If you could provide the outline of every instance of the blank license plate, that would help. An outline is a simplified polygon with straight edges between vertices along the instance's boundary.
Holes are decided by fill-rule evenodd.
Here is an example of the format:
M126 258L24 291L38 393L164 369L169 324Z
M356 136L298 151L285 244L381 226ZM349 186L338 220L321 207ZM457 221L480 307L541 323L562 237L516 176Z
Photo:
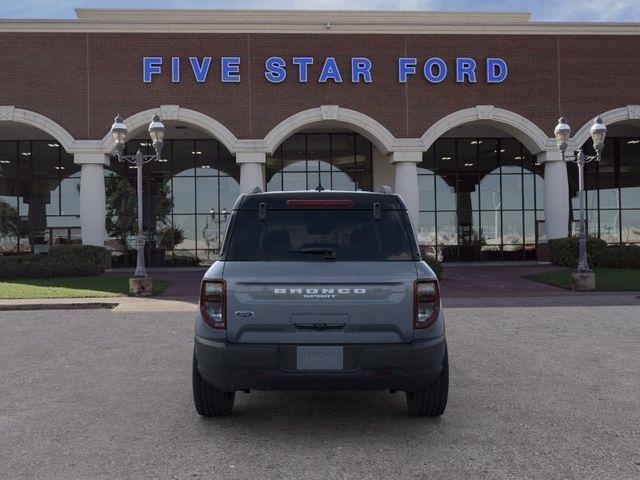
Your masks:
M303 346L297 347L297 370L343 370L343 347L339 346Z

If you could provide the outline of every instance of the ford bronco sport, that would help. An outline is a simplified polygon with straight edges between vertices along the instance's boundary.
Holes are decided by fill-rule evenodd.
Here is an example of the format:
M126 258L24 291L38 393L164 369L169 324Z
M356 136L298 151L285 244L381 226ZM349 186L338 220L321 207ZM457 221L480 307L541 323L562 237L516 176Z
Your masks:
M398 195L385 193L320 191L257 193L242 195L234 207L219 258L207 271L201 284L200 305L196 320L193 366L193 395L197 412L205 417L231 414L236 391L351 389L405 391L408 409L414 415L435 416L443 414L447 401L449 377L444 319L436 276L421 258L404 204Z

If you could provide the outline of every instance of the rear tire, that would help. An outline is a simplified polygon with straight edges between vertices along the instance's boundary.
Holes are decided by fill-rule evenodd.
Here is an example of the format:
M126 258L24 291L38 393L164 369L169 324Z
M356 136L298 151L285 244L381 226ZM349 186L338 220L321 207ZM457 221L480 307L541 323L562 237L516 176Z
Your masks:
M442 415L446 409L448 397L449 379L448 350L445 350L442 369L437 378L423 391L411 392L406 392L406 398L408 411L415 416L433 417Z
M226 416L232 414L235 398L235 392L227 392L217 389L206 382L199 373L197 367L197 363L194 355L193 361L192 380L194 404L198 414L205 417L211 417Z

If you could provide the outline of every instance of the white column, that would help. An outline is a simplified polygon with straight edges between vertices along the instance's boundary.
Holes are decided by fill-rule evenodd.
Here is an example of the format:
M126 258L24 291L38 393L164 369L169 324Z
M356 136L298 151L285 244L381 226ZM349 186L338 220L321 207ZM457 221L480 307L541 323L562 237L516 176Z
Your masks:
M80 204L80 210L82 241L83 245L92 245L103 246L106 238L105 224L106 210L105 187L103 167L109 164L109 156L102 153L86 153L76 152L74 156L74 162L81 165Z
M414 231L417 235L418 227L419 195L418 183L417 166L422 160L422 152L418 151L408 151L404 152L393 152L391 158L391 162L395 167L395 185L394 190L403 200L407 208L408 215L412 223Z
M240 193L249 193L254 187L259 186L263 191L265 190L264 171L264 165L266 162L266 154L263 152L236 152L236 161L240 166Z
M548 239L564 238L568 236L569 210L569 191L566 162L562 161L560 152L551 151L539 153L537 157L538 162L544 164L544 199L545 221Z

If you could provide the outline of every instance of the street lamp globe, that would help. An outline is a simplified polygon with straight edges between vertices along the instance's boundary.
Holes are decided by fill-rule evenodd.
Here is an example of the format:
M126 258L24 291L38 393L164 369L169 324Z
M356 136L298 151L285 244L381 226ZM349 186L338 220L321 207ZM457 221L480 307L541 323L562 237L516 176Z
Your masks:
M607 130L606 126L603 123L602 119L598 116L594 121L593 125L591 126L590 131L591 136L594 146L594 148L598 153L602 151Z
M570 138L571 129L564 117L561 117L559 120L557 125L554 130L554 133L559 150L563 153L565 152L568 144L569 136Z
M123 118L119 115L117 115L114 120L111 130L112 135L116 149L119 155L124 151L128 130L124 122Z
M159 156L162 149L165 132L165 127L160 118L158 114L154 114L151 122L148 128L149 134L153 143L153 145L157 155Z

